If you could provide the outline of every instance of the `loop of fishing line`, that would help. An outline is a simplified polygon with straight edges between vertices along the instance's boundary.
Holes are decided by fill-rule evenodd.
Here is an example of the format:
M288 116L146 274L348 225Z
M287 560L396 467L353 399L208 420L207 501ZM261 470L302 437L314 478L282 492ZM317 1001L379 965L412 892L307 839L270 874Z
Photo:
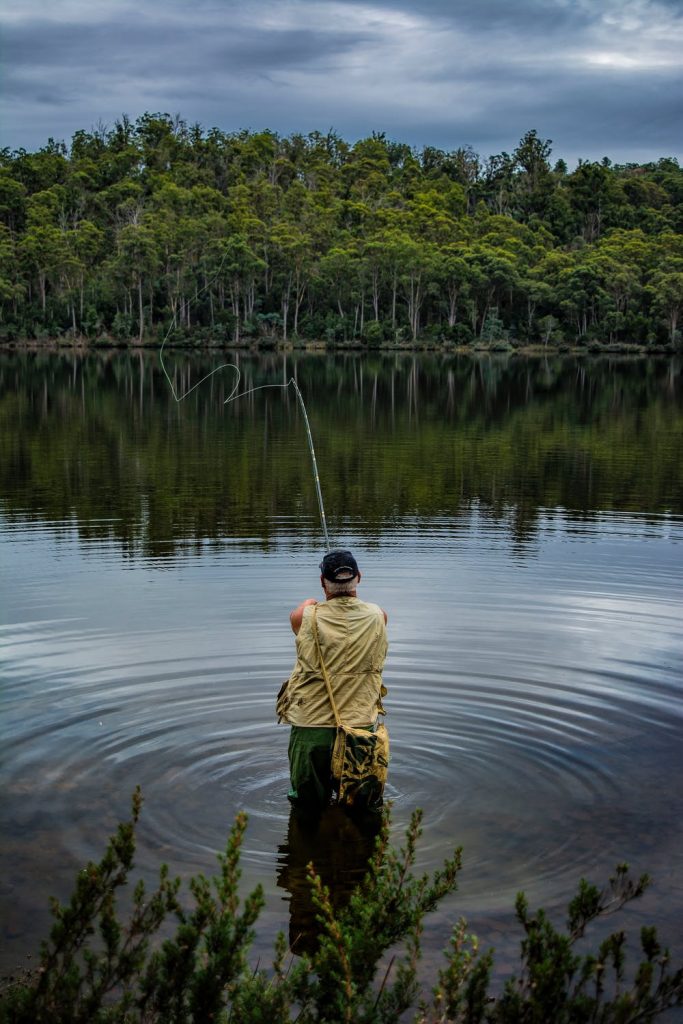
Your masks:
M313 468L314 479L322 528L327 550L331 549L313 440L306 408L304 400L295 378L291 377L285 384L264 384L239 392L241 377L241 371L238 365L230 362L222 364L212 370L184 392L179 395L167 370L163 357L163 351L167 340L176 323L176 313L174 309L171 323L162 341L159 355L161 367L170 387L171 392L176 403L180 403L202 384L216 373L225 369L232 369L236 371L237 376L231 392L223 402L223 406L262 389L273 388L285 389L292 385L295 391L303 416ZM210 287L219 275L227 256L227 252L224 254L218 269L212 278L196 293L192 301L196 302L201 294Z

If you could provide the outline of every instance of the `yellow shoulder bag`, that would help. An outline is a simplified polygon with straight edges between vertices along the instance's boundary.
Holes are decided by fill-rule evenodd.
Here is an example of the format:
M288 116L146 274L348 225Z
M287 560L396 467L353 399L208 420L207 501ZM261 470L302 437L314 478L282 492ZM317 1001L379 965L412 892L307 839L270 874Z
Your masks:
M381 802L381 794L387 779L389 759L389 736L385 723L380 723L372 730L345 726L342 722L334 698L332 688L322 654L316 618L317 606L313 606L312 627L323 678L332 708L337 730L331 761L331 774L338 790L338 800L340 804L353 805L359 795L365 796L374 790L376 803Z

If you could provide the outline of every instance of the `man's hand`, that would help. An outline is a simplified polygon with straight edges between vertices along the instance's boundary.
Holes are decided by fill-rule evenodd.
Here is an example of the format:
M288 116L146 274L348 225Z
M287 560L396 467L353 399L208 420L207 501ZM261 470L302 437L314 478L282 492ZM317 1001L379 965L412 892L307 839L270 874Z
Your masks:
M304 610L307 606L314 605L318 603L316 599L310 598L305 600L290 613L290 621L291 627L295 635L299 632L302 622Z

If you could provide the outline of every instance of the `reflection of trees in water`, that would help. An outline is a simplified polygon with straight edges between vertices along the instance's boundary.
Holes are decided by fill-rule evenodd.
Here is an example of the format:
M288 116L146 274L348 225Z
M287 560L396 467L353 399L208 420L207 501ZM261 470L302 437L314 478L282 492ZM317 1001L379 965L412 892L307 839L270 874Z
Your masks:
M339 910L347 904L353 890L364 877L380 824L379 817L361 818L352 817L341 807L331 806L320 815L312 815L295 808L291 809L286 840L278 849L278 866L277 885L289 893L290 911L289 943L293 951L299 953L312 952L316 945L319 927L307 877L308 864L312 863L323 884L329 888L331 903L335 910Z
M521 544L534 535L540 510L563 508L584 515L606 509L646 512L683 511L683 439L679 359L462 357L404 354L194 355L171 352L166 359L176 387L181 392L217 365L230 359L241 365L242 390L295 376L304 394L315 436L327 513L333 524L347 517L371 538L399 517L464 517L475 511L496 519ZM259 392L224 407L235 381L231 370L215 375L180 405L175 404L154 353L106 352L83 357L75 354L21 354L0 356L0 487L7 508L54 521L76 516L82 537L115 536L127 551L162 556L188 541L246 537L267 546L281 519L306 523L318 535L317 509L302 422L294 394L285 390Z

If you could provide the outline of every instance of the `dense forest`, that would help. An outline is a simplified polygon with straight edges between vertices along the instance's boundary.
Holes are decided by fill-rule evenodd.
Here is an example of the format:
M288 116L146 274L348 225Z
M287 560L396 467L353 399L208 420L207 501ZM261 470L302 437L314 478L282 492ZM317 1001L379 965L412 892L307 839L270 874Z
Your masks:
M281 137L271 132L225 134L160 114L145 114L134 122L124 117L111 128L76 132L69 147L53 140L37 152L0 151L0 341L90 339L96 343L178 343L231 345L306 340L371 347L412 343L505 347L521 345L643 345L661 348L680 344L679 318L683 307L683 171L674 158L642 165L583 161L570 173L564 161L551 162L551 143L529 130L515 149L482 159L469 146L446 152L428 146L420 151L376 133L351 145L333 132Z

